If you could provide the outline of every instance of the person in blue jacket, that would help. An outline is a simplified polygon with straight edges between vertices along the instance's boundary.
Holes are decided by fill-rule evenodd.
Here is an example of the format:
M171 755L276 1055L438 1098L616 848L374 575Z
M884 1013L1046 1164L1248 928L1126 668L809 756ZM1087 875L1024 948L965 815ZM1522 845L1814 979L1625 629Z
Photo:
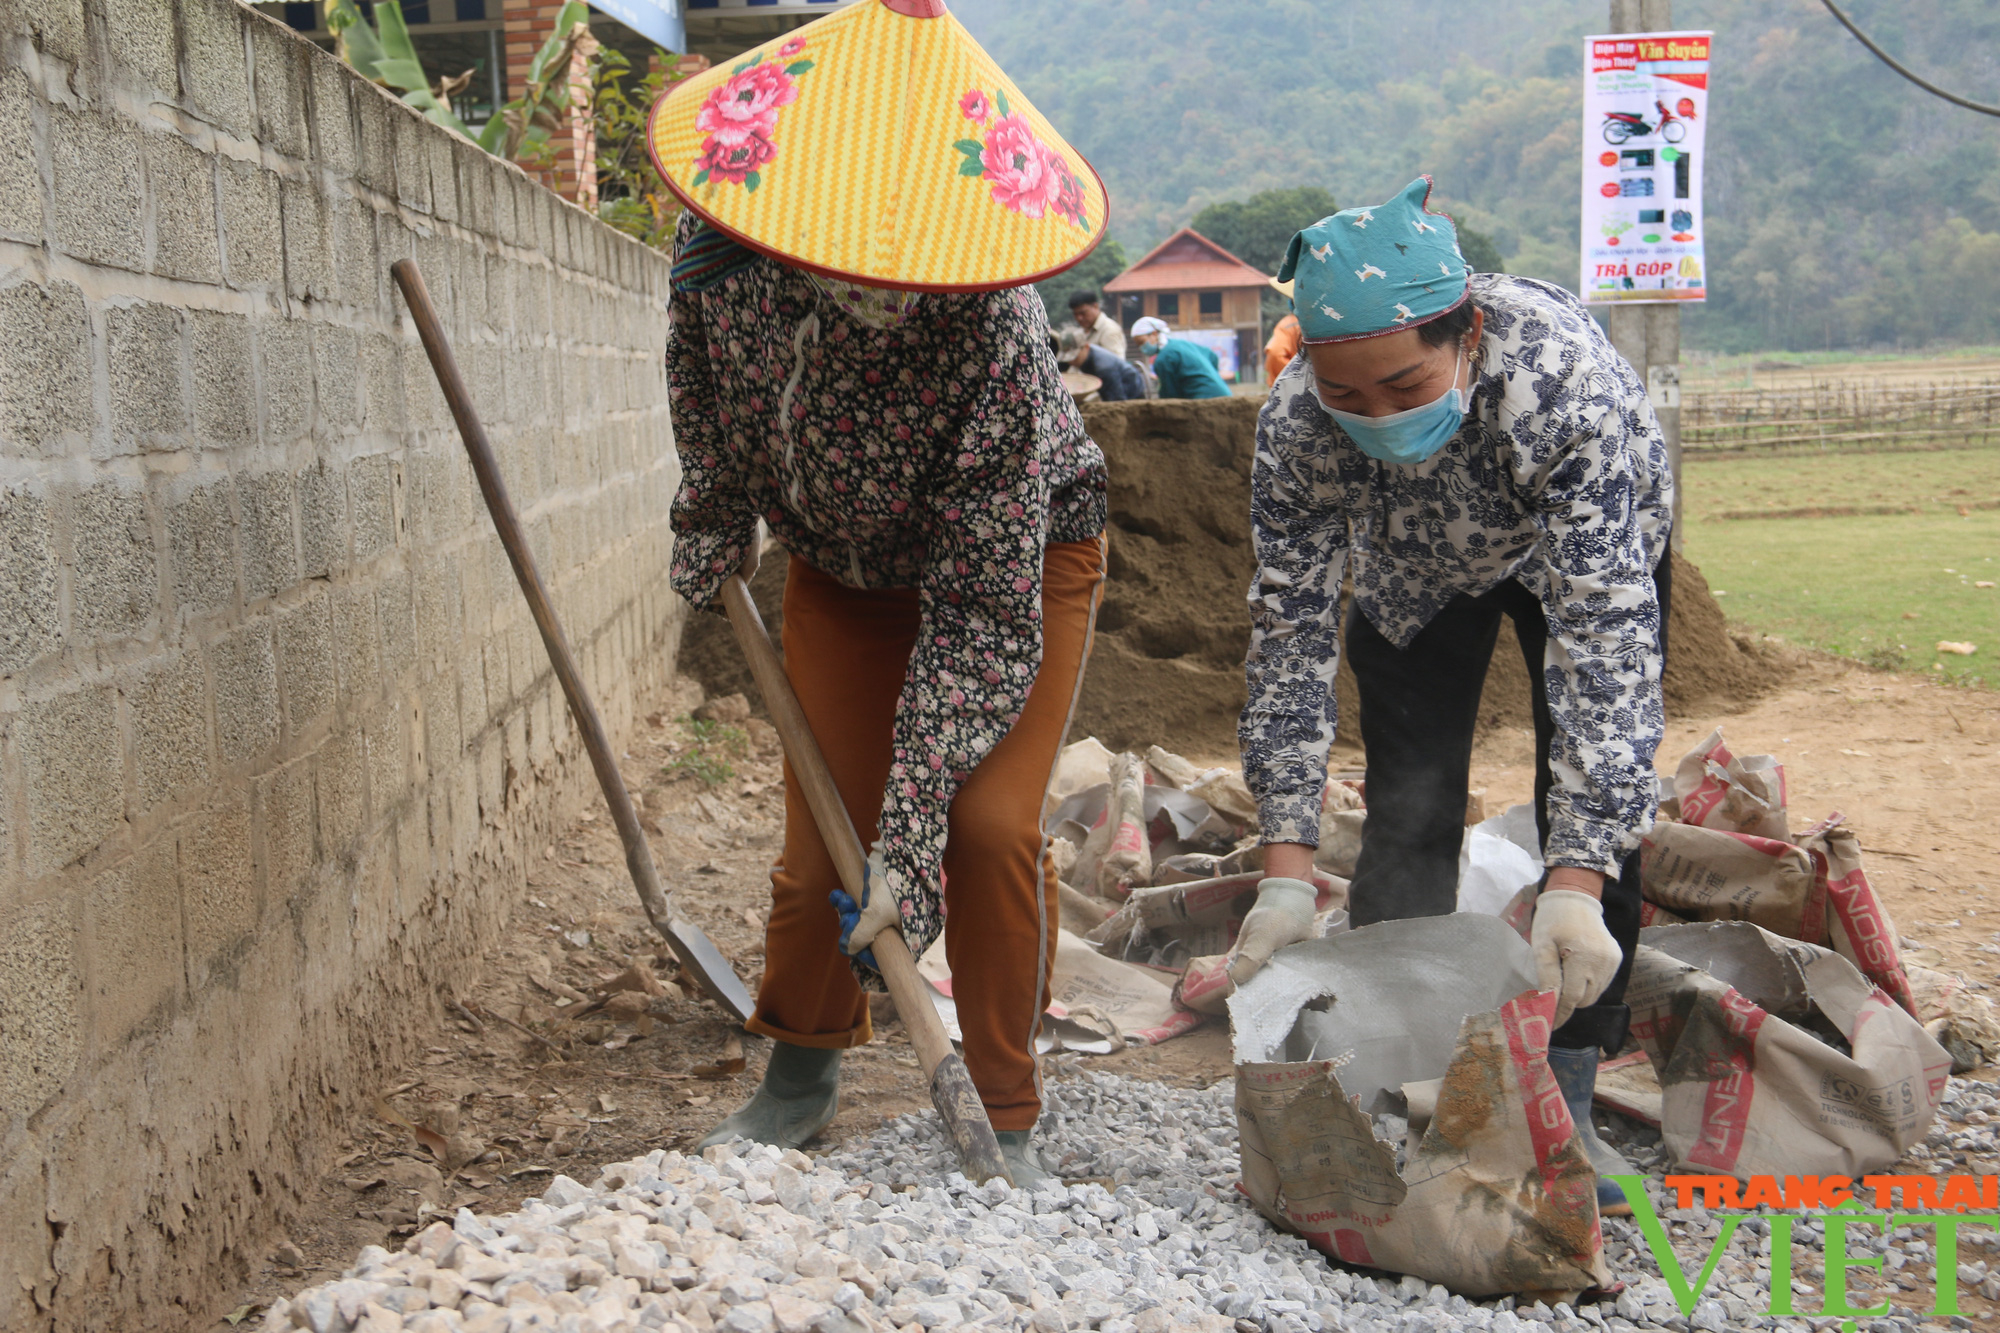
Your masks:
M1066 326L1060 335L1058 356L1064 366L1097 378L1100 382L1099 401L1112 402L1147 398L1145 372L1137 365L1099 345L1088 342L1085 330L1075 326Z
M1150 370L1159 382L1159 397L1197 399L1230 397L1232 390L1219 371L1219 356L1211 349L1188 340L1171 338L1169 326L1157 317L1145 317L1135 322L1131 333L1139 354L1150 359Z

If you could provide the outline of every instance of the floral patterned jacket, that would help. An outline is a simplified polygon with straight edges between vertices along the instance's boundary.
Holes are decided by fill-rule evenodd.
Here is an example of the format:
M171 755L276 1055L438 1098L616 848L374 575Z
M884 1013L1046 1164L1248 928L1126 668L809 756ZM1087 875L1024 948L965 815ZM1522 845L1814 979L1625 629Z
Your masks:
M920 589L923 621L900 698L880 826L882 848L912 951L920 955L942 928L940 869L951 799L971 771L1016 722L1041 661L1041 556L1046 543L1094 539L1106 523L1106 472L1046 344L1046 319L1032 290L926 295L905 323L880 331L847 317L803 271L747 254L739 267L699 291L676 285L667 353L671 410L683 475L671 512L676 538L671 585L697 608L707 606L740 563L760 516L789 551L851 587ZM695 231L689 215L677 239L677 256Z
M1669 542L1673 487L1663 438L1640 381L1573 295L1553 285L1505 275L1478 275L1471 286L1486 319L1465 426L1436 456L1412 467L1381 463L1364 456L1319 405L1303 358L1294 359L1275 384L1259 419L1253 474L1252 527L1259 567L1249 593L1254 630L1246 665L1249 698L1239 723L1246 778L1259 803L1264 840L1317 844L1328 749L1336 730L1334 679L1340 645L1338 607L1344 570L1351 559L1357 609L1395 645L1406 646L1449 599L1518 579L1540 596L1551 628L1546 677L1555 727L1546 861L1618 875L1623 855L1652 824L1657 792L1652 764L1663 729L1657 604L1650 574Z

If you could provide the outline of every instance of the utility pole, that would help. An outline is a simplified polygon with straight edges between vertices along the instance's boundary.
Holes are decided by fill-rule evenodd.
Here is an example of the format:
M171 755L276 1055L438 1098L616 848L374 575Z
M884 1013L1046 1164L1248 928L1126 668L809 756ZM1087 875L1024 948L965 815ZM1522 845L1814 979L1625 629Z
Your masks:
M1682 313L1678 301L1646 304L1612 304L1607 312L1606 327L1611 341L1644 380L1667 446L1675 487L1673 547L1682 548L1680 363ZM1615 32L1672 31L1672 0L1609 0L1609 31Z

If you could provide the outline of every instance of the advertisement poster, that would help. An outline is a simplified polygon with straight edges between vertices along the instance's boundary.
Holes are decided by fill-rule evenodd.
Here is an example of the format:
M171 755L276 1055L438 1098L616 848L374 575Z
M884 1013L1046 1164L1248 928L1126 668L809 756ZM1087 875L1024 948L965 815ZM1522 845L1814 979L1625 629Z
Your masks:
M1172 338L1189 341L1208 348L1217 354L1219 362L1219 372L1225 380L1235 382L1239 368L1238 345L1238 333L1233 329L1204 329L1200 330L1176 329L1170 334Z
M1587 302L1703 301L1708 293L1702 187L1711 31L1600 35L1585 37L1581 257L1581 293Z

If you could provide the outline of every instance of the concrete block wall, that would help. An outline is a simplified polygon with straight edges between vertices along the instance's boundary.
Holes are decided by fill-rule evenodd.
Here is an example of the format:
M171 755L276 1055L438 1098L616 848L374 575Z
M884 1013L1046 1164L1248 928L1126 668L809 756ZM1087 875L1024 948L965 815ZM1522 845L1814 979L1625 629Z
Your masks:
M233 0L0 0L0 901L0 1330L202 1328L328 1150L329 1125L364 1098L522 892L526 847L592 790L569 720L387 266L415 256L445 317L582 660L615 734L630 723L634 700L670 669L682 608L664 586L674 465L662 381L667 265Z

